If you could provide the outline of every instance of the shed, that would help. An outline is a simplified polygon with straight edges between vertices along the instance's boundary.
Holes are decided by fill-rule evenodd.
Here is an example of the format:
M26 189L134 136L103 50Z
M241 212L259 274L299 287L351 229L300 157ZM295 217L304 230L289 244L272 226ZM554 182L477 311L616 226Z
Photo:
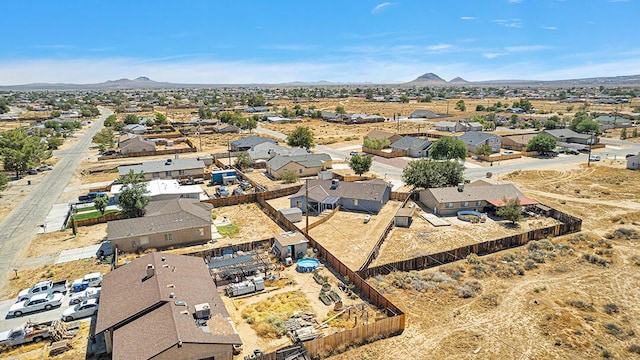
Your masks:
M402 208L397 211L397 212L394 217L394 226L399 227L410 227L415 209L413 208Z
M296 231L292 231L275 235L273 248L274 254L284 261L287 257L296 258L300 258L304 257L307 251L307 247L308 241L304 235Z
M300 208L294 207L292 208L288 208L279 210L280 213L286 218L293 223L301 222L302 220L302 211Z

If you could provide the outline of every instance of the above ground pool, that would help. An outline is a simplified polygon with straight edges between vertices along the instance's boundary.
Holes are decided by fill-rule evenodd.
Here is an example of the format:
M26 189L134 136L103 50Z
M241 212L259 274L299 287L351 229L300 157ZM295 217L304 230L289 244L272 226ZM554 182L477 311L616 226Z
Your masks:
M297 261L297 263L296 270L300 272L311 272L316 269L319 265L319 261L317 259L311 258L303 258Z
M461 221L475 222L479 221L481 219L482 215L481 213L474 211L458 211L457 214L458 219L463 220Z

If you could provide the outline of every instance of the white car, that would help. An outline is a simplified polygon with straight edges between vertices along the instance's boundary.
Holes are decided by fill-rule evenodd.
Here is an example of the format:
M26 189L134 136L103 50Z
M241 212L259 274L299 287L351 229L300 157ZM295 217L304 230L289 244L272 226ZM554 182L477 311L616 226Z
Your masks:
M88 287L87 289L71 295L69 301L69 305L74 305L86 300L91 299L99 299L101 291L101 287Z
M49 165L43 165L39 167L36 170L40 172L42 171L46 171L53 170L53 167Z
M23 314L36 311L43 310L50 310L61 305L64 295L60 293L50 294L43 294L45 293L32 296L30 299L19 302L12 305L8 313L9 316L21 317Z
M81 318L94 315L98 312L98 304L96 299L90 299L82 302L63 311L62 316L63 321L72 321Z

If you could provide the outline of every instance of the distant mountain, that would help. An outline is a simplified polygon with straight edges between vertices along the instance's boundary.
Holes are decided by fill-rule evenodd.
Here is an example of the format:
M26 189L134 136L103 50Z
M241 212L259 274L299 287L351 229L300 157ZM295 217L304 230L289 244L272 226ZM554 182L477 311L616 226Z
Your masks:
M640 75L619 76L611 77L602 77L575 79L555 80L548 81L540 80L490 80L469 82L460 77L457 77L448 82L445 81L437 75L432 73L426 73L412 81L397 85L402 86L460 86L464 85L477 86L546 86L555 87L578 86L636 86L640 85Z
M437 75L433 73L425 73L412 81L408 83L403 84L405 85L422 86L433 85L446 85L447 83L446 81Z
M465 84L469 84L470 82L460 77L457 77L449 81L450 84L459 84L461 85Z

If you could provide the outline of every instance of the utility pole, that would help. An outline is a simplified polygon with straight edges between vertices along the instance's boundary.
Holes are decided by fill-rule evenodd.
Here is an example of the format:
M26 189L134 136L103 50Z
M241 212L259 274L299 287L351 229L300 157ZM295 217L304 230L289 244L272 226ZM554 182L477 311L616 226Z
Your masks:
M305 235L308 235L309 223L309 216L308 211L309 213L309 209L308 198L309 200L308 191L308 179L309 178L305 179L305 209L306 207L305 216L306 223L305 228Z
M231 165L231 153L230 144L230 140L228 140L228 158L229 166L228 166L230 169Z
M399 128L400 120L398 115L397 120L397 127L396 134L400 133L399 132ZM394 112L394 120L396 119L396 115Z
M594 134L592 131L591 135L589 147L588 160L588 167L590 167L591 157L591 153L593 142L593 138Z

